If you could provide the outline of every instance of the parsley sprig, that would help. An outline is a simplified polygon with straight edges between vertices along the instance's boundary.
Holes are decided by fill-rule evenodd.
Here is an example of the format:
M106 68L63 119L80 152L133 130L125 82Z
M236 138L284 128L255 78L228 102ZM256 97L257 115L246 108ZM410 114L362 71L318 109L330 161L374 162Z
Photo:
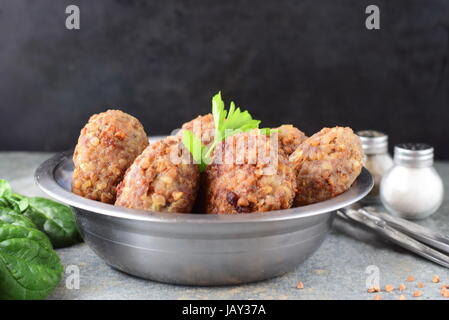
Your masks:
M211 161L210 157L217 144L229 137L238 133L249 131L259 127L260 121L252 118L251 114L247 111L241 111L241 109L235 106L234 102L230 103L229 111L225 109L225 105L221 96L221 91L212 97L212 113L214 120L215 132L213 142L208 146L203 145L200 138L196 137L190 130L184 130L183 133L182 141L186 148L190 151L195 162L199 164L199 168L201 172L205 170L206 167Z

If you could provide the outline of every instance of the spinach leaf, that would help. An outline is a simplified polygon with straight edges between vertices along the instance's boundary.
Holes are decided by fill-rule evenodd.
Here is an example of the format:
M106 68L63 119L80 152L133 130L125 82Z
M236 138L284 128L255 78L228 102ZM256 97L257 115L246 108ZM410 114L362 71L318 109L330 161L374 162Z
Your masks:
M49 199L36 197L32 198L13 192L8 182L4 179L0 179L0 209L11 210L18 214L22 214L31 221L38 229L47 234L54 246L58 248L71 245L81 241L79 233L77 229L72 209L69 207L53 201ZM16 221L19 218L14 217Z
M26 227L30 228L34 228L37 229L37 228L33 222L28 218L22 215L15 212L14 210L6 208L0 208L0 222Z
M12 192L11 186L10 185L6 180L2 179L0 179L0 197L6 196L11 194Z
M23 212L27 209L29 205L27 197L14 193L10 193L5 195L0 199L3 199L3 203L7 204L9 208L13 209L14 210L19 213Z
M63 269L58 256L52 248L52 245L45 234L35 229L17 225L10 224L0 221L0 299L42 299L48 296L60 282Z
M28 202L25 196L20 195L13 192L11 187L9 183L4 179L0 179L0 208L10 208L14 210L19 213L25 211L28 206Z
M9 203L5 197L0 197L0 208L9 208L9 209L11 208Z
M46 198L34 197L30 198L27 198L28 206L23 215L30 219L35 224L39 230L43 231L50 239L53 245L57 248L68 246L80 242L81 239L75 221L73 212L71 208Z

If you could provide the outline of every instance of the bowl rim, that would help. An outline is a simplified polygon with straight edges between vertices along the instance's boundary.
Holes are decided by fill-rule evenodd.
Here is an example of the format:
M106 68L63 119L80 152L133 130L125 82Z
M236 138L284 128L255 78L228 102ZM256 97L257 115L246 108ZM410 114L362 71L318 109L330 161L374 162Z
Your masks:
M363 167L360 174L350 188L345 192L331 199L309 205L274 211L240 214L211 214L189 213L165 213L133 209L116 206L89 199L84 198L67 190L56 181L55 177L55 173L59 166L65 162L72 161L73 150L58 153L46 160L36 169L34 177L37 184L43 192L56 200L73 207L103 215L113 217L134 220L161 223L181 223L185 224L194 223L219 224L276 222L277 221L292 220L309 217L332 212L355 203L365 197L371 190L374 184L372 176L367 169Z

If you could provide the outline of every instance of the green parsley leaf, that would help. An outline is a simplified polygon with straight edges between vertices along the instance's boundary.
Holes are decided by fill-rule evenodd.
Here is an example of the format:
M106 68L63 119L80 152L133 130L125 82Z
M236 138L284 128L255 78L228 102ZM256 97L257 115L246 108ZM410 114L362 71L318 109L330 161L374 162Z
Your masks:
M194 133L188 130L184 130L183 132L182 141L184 145L189 151L192 155L193 160L199 165L199 168L202 173L204 171L207 164L207 162L204 156L205 148L200 139L193 134Z
M271 136L271 134L279 131L278 129L274 129L267 127L265 128L260 128L259 131L260 129L260 134L266 135L267 136Z
M214 140L209 147L204 146L199 138L197 137L190 131L184 130L183 135L182 142L191 153L194 160L199 164L201 173L210 162L210 157L217 144L229 137L238 133L249 131L258 128L261 121L253 119L248 111L241 111L241 109L235 106L234 102L230 103L229 111L225 110L225 105L221 96L221 91L212 97L212 113L214 120L215 131Z

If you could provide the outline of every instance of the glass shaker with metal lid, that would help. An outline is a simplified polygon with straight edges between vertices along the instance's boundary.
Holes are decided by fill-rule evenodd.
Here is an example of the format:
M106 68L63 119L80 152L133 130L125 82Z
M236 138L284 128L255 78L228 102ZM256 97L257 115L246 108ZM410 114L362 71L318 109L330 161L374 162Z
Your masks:
M394 166L382 179L380 191L381 200L384 206L392 213L403 218L410 219L421 219L427 217L436 211L442 203L444 190L442 180L433 166L434 149L430 146L426 144L416 144L410 143L396 145L394 151Z
M371 130L365 130L357 132L357 134L360 138L365 156L363 161L364 165L371 173L374 179L374 186L372 190L364 200L363 198L363 202L368 203L373 203L380 202L379 195L379 187L382 178L393 165L393 160L388 152L388 136L382 132Z

